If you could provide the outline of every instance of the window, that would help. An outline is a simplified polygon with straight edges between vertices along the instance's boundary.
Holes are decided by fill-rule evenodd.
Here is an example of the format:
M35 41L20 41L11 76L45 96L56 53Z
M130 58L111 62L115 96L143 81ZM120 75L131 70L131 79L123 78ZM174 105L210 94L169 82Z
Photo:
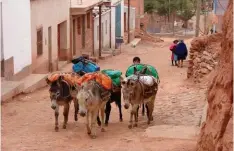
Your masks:
M97 27L97 40L99 40L99 24Z
M37 30L37 56L39 56L43 54L43 28L41 28Z
M107 19L105 22L105 26L106 28L105 27L106 31L106 35L107 33Z
M87 16L87 28L90 28L90 13L88 13Z
M77 32L79 36L81 33L81 24L80 17L78 17L77 20Z

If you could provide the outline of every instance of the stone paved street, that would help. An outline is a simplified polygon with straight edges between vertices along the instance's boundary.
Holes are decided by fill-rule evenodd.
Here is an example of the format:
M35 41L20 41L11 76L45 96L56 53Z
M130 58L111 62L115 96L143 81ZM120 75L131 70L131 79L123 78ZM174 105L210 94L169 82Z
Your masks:
M80 151L146 151L190 151L194 150L195 144L196 131L199 127L205 103L205 90L198 85L191 83L186 77L187 64L186 61L183 69L172 66L170 60L171 54L168 48L171 41L166 40L164 43L156 44L141 42L135 49L128 46L124 46L120 55L99 62L102 69L118 69L123 71L123 77L127 68L132 62L133 56L140 56L143 63L150 64L156 67L159 73L161 83L160 84L158 93L156 98L155 109L153 115L155 120L148 126L146 116L139 116L139 126L131 130L128 129L129 111L123 108L123 116L124 120L122 123L118 121L118 111L114 103L111 110L110 123L105 133L98 131L96 140L92 140L87 136L85 126L85 118L79 117L78 123L73 120L74 111L72 102L69 118L68 125L66 130L62 129L62 121L63 119L62 110L60 111L59 122L59 132L54 132L54 113L50 107L50 101L48 91L48 87L37 91L28 95L22 95L9 102L2 104L2 149L5 151L46 151L51 150L58 151L62 150L71 151L79 150ZM62 70L67 71L71 70L71 63ZM178 135L186 131L183 138Z

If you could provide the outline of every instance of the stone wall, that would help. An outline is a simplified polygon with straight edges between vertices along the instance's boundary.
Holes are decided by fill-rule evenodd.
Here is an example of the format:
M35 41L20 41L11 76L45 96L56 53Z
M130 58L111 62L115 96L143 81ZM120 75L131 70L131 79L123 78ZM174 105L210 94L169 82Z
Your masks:
M233 0L229 0L228 8L224 16L224 23L222 29L223 35L221 41L221 48L219 51L219 62L214 71L214 76L209 85L207 94L208 106L206 121L202 124L200 136L198 140L197 145L196 151L233 151L233 15L232 17L233 11Z
M211 72L217 66L219 57L219 53L218 50L220 50L221 46L221 42L222 34L211 34L213 35L199 37L195 38L191 43L190 51L189 56L189 64L187 73L187 77L190 78L194 78L192 79L196 82L199 82L203 77Z

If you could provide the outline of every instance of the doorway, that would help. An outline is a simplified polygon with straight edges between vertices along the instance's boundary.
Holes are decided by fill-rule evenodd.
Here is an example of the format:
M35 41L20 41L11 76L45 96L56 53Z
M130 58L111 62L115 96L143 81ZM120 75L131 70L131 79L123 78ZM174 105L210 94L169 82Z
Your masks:
M104 26L102 22L101 27L101 35L102 33L101 38L101 47L103 50L104 46Z
M126 11L124 14L124 31L127 32L127 24Z
M49 72L52 72L53 71L52 64L52 31L51 27L52 26L48 27L48 57L49 61L48 59L49 63Z
M66 61L68 58L67 53L68 55L67 42L67 21L65 21L63 22L59 24L58 23L57 29L57 33L58 37L57 41L58 49L58 60L61 61Z
M73 38L72 42L73 46L73 56L76 56L76 21L77 20L73 19L73 28L72 26L73 32L72 30Z

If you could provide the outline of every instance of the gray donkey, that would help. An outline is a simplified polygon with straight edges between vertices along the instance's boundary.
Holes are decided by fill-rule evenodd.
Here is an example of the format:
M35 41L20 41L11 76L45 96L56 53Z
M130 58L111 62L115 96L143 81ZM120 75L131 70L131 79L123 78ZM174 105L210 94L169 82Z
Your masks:
M131 104L132 108L130 115L130 123L128 127L131 129L134 125L134 127L137 127L138 119L138 113L139 105L143 104L144 103L146 105L148 121L148 125L153 119L152 115L154 108L154 104L158 88L158 83L155 79L154 85L150 87L142 83L139 79L140 76L145 74L147 68L145 68L141 71L139 73L135 67L134 70L135 79L133 78L121 79L121 83L123 96L124 100L124 105L125 109L128 109ZM135 119L135 124L133 125L133 115Z
M81 85L81 86L77 95L77 99L79 100L79 113L82 117L86 116L86 122L87 132L91 137L92 138L96 138L96 131L97 117L99 113L99 109L101 113L101 131L103 132L105 131L104 127L105 107L108 100L110 99L111 93L100 86L96 81L92 80L89 81L85 82ZM90 120L91 118L91 122Z

